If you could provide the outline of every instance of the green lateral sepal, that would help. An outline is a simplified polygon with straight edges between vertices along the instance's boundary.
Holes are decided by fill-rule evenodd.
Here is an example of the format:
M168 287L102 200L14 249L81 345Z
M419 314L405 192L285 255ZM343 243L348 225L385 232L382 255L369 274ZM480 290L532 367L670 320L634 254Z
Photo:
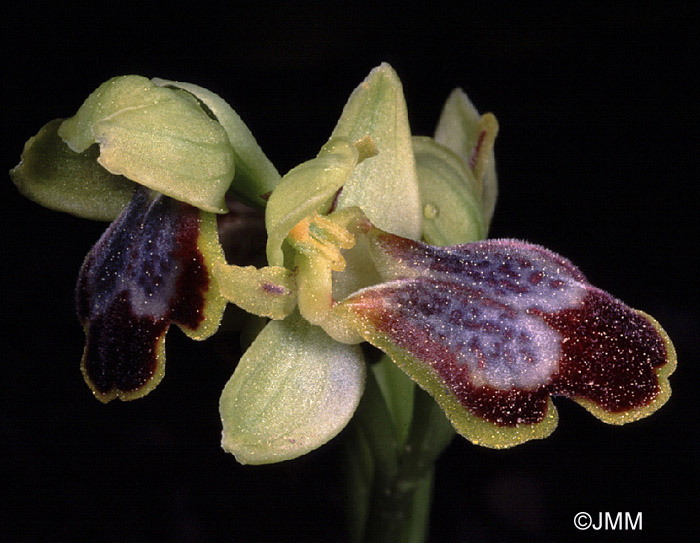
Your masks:
M129 201L136 185L125 177L111 174L96 162L99 152L95 145L80 153L73 152L58 135L57 130L64 120L56 119L46 125L34 136L26 142L20 163L10 173L11 177L18 189L24 196L45 207L58 211L66 212L83 218L106 221L113 221Z
M346 426L356 409L364 388L365 376L365 363L359 346L338 344L318 327L311 325L297 314L293 314L283 321L271 321L256 338L241 359L233 375L225 387L220 400L220 411L223 428L222 447L242 464L266 464L295 458L319 447L334 437Z

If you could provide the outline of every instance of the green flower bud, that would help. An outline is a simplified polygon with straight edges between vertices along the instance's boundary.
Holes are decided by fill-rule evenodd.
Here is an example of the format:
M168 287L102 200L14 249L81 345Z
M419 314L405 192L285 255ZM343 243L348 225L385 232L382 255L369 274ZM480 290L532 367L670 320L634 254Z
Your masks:
M443 246L476 241L485 237L486 231L481 205L481 187L468 166L451 150L428 137L413 136L413 145L423 208L423 238L430 244Z

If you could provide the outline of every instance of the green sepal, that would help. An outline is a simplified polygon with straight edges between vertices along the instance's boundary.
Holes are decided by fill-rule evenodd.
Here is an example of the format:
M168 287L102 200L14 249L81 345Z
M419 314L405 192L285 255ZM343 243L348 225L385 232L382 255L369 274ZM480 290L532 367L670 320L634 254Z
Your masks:
M481 205L481 188L470 169L454 152L429 137L413 137L413 146L423 208L423 239L433 245L445 246L476 241L485 237L486 231Z
M175 87L189 92L204 104L224 129L233 148L235 156L235 176L229 190L236 195L237 199L258 208L264 208L266 204L266 199L280 181L280 175L277 170L261 149L250 130L238 115L225 100L213 92L193 84L155 78L151 81L159 87Z
M292 228L305 218L320 210L326 211L338 191L347 180L359 161L363 158L357 146L345 138L331 138L322 148L316 157L297 166L285 175L270 197L267 205L265 219L268 237L267 246L267 256L270 266L284 266L282 244Z
M490 114L480 115L475 107L462 89L454 89L444 104L434 137L437 142L449 148L462 158L467 165L473 167L476 179L480 183L482 195L481 200L485 226L489 225L494 211L498 189L493 144L498 128L497 122L494 116ZM481 155L480 160L476 163L475 148ZM481 140L483 132L487 133L487 141Z
M338 344L317 327L312 326L295 312L283 321L271 321L257 337L241 359L233 375L225 387L220 400L220 412L223 426L222 447L242 464L266 464L296 458L324 444L338 434L346 425L354 413L364 389L365 375L365 362L359 346Z
M373 139L378 151L378 155L357 166L346 183L338 201L338 209L358 205L374 225L382 229L411 239L419 239L422 227L422 211L406 105L400 80L392 67L384 63L372 70L365 80L352 93L333 132L334 137L342 136L354 141L368 135Z
M146 78L139 76L123 76L110 79L104 83L87 98L74 117L66 119L57 132L74 152L81 153L96 142L100 147L99 164L114 175L122 175L135 182L206 211L225 214L228 210L223 198L234 176L234 153L226 132L220 124L209 117L192 95L183 91L159 87Z
M106 221L113 221L129 201L135 185L124 177L111 174L96 162L98 151L97 147L90 147L82 153L74 153L57 134L58 128L64 120L57 119L48 123L34 136L29 139L25 144L20 163L10 171L10 176L22 195L43 206L55 210L69 213L83 218Z

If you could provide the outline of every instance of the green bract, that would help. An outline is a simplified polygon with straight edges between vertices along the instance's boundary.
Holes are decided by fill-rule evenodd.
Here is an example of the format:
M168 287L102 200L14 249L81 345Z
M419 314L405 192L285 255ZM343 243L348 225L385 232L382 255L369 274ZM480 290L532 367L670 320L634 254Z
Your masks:
M247 126L224 100L212 92L193 84L132 76L120 76L108 80L89 96L73 118L50 122L27 142L19 165L10 172L20 192L41 205L87 218L112 221L125 206L136 183L209 212L224 213L228 211L224 197L229 189L237 198L261 209L280 178L277 171L261 150Z
M135 182L206 211L221 213L227 212L224 196L233 178L235 165L232 146L223 127L207 115L193 96L186 92L157 86L142 76L123 76L110 79L90 95L74 116L63 123L58 132L72 150L80 154L97 142L100 147L99 164L111 173L124 176Z

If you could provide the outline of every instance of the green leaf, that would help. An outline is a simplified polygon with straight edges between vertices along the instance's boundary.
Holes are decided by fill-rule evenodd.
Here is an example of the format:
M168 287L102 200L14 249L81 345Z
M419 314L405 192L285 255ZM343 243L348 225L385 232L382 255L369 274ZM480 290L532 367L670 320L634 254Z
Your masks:
M380 361L371 367L378 385L381 391L394 427L397 440L398 450L402 449L407 439L413 415L415 384L387 355L383 355Z
M224 389L220 402L220 411L223 427L222 447L243 464L265 464L296 458L326 443L344 428L354 413L363 391L365 378L365 364L360 348L356 345L346 345L335 342L319 328L309 324L295 313L283 321L271 321L259 335L241 359L233 375Z
M370 506L370 502L375 470L374 461L366 435L360 425L351 423L348 428L348 437L344 440L345 448L344 460L342 464L346 482L345 486L348 527L351 543L361 543L364 539L364 532Z
M58 128L64 120L58 119L48 123L33 137L26 142L20 163L10 173L11 177L20 192L26 197L48 208L69 213L80 217L97 220L113 221L130 200L135 184L124 177L111 174L97 163L98 149L93 146L80 153L73 152L57 134Z
M208 90L193 84L153 78L153 82L159 87L175 87L189 92L202 102L215 117L225 130L235 154L235 177L230 189L241 200L260 208L264 208L266 204L266 198L274 189L280 180L280 175L274 166L263 152L249 129L239 116L226 101L216 94Z
M90 95L74 116L63 123L58 132L71 149L80 154L96 142L100 145L99 163L111 173L125 177L171 197L210 212L224 213L228 212L224 196L234 176L234 154L226 132L222 126L207 115L193 96L183 91L158 87L147 79L139 76L124 76L110 79Z
M334 137L341 136L355 141L367 135L373 139L379 154L357 166L346 183L338 201L338 209L358 205L373 223L384 230L413 239L420 238L422 226L422 210L411 141L411 134L401 82L393 69L387 64L380 64L352 93L333 132Z
M462 89L454 89L444 105L435 133L435 140L453 151L465 161L474 171L476 178L482 186L482 196L481 200L485 226L489 224L494 212L498 189L493 144L498 128L496 120L491 114L480 116L477 110Z
M272 266L282 266L284 262L282 244L292 228L309 215L330 205L336 193L344 184L361 158L358 148L345 138L331 138L322 148L317 157L299 165L286 174L272 194L268 202L265 219L268 236L267 247L268 262Z
M484 238L486 233L480 202L481 198L481 188L472 172L460 158L446 147L427 137L413 137L413 144L424 215L423 230L423 238L430 244L444 246L471 242Z

